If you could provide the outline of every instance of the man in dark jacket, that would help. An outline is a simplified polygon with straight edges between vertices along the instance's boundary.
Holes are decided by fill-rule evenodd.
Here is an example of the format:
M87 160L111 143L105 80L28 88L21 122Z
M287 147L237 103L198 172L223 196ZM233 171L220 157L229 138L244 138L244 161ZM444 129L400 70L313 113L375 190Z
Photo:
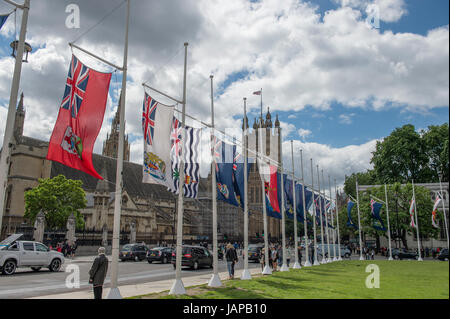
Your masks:
M105 255L105 248L101 246L98 250L98 254L99 256L95 259L93 264L89 272L89 282L93 285L94 299L102 299L102 294L104 281L107 273L108 267L108 260Z
M229 279L234 279L234 271L235 263L237 263L238 259L236 251L234 247L230 242L227 246L226 254L225 255L227 263L227 266L229 274Z

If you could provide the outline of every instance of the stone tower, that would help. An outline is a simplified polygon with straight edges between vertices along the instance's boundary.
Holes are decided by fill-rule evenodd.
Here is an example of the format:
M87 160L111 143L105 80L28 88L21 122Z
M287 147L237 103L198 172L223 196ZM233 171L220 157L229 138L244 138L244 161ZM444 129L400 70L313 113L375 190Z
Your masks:
M111 133L107 134L107 138L103 145L102 155L114 158L118 158L119 139L120 117L120 111L121 107L120 104L121 96L119 99L119 105L117 109L116 113L111 126ZM124 139L124 161L129 161L130 157L130 146L128 142L128 135L126 135Z
M22 138L24 125L25 115L24 105L23 103L24 94L22 92L20 99L16 112L15 119L13 135L17 143L19 140L21 136Z

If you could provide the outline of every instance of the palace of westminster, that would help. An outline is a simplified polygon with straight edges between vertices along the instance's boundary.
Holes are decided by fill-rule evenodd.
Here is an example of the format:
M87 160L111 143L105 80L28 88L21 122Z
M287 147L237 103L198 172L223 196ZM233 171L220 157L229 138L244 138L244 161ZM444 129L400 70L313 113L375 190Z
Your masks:
M81 211L85 221L85 230L99 231L107 227L112 238L115 189L116 167L119 133L119 109L116 113L111 126L111 130L103 144L102 155L93 154L94 167L105 180L99 180L85 173L46 159L48 142L23 135L25 115L24 98L22 93L16 112L12 150L8 176L8 182L2 228L0 238L15 232L20 227L27 223L32 226L24 217L25 208L24 193L37 186L39 178L52 178L61 174L67 178L82 181L87 201L87 207ZM121 221L121 231L129 232L131 227L136 227L136 241L150 243L163 241L172 242L175 232L176 196L161 185L142 183L142 165L130 162L130 148L127 137L125 137ZM209 177L200 179L198 199L184 198L184 223L183 227L184 241L212 240L212 224L211 173ZM249 241L262 238L263 230L261 180L255 164L249 173ZM226 238L230 240L243 240L243 209L218 200L218 224L219 240ZM277 117L273 126L271 119L271 115L268 109L265 121L261 118L255 121L249 139L253 138L257 146L257 129L261 123L266 130L266 153L270 155L270 145L280 146L280 123ZM280 237L280 220L268 217L268 237Z

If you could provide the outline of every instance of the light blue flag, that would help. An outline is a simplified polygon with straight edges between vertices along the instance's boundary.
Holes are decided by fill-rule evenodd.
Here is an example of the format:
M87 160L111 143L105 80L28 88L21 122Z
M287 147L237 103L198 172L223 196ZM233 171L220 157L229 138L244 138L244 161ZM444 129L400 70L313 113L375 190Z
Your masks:
M9 16L9 14L5 15L0 15L0 30L4 24Z

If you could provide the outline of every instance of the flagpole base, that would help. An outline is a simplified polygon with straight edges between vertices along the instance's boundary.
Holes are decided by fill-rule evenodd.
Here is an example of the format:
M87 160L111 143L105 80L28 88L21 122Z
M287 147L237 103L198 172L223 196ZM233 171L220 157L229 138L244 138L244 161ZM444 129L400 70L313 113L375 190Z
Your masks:
M251 280L252 278L250 273L248 269L244 269L244 270L240 278L242 280Z
M321 264L326 264L327 262L325 258L321 260L320 263Z
M321 264L316 260L315 260L313 264L313 266L317 266Z
M220 278L218 274L213 274L209 282L208 281L208 286L211 287L221 287L222 285Z
M115 288L111 288L109 293L107 297L107 299L122 299L122 297L118 288L116 286Z
M263 275L270 275L272 274L272 270L271 269L267 264L264 268L264 270L262 272Z
M289 269L285 263L284 263L280 269L281 272L285 272L290 270Z
M340 258L339 256L338 261L342 261L343 260L341 256Z
M391 255L388 259L390 261L394 260L393 259Z
M309 260L307 260L304 265L304 267L311 267L312 265ZM295 264L294 267L295 269Z
M183 283L181 279L176 279L174 282L172 287L169 292L169 295L185 295L186 293L186 291L184 287Z
M327 263L331 263L332 261L330 258L326 260Z
M295 262L293 266L293 269L301 269L302 268L300 264L301 263ZM306 264L305 265L306 267Z
M361 256L360 256L359 260L362 260L360 261L366 260Z
M418 261L422 261L424 260L420 257L416 260Z
M334 262L338 261L338 258L334 257L333 259L333 263Z

